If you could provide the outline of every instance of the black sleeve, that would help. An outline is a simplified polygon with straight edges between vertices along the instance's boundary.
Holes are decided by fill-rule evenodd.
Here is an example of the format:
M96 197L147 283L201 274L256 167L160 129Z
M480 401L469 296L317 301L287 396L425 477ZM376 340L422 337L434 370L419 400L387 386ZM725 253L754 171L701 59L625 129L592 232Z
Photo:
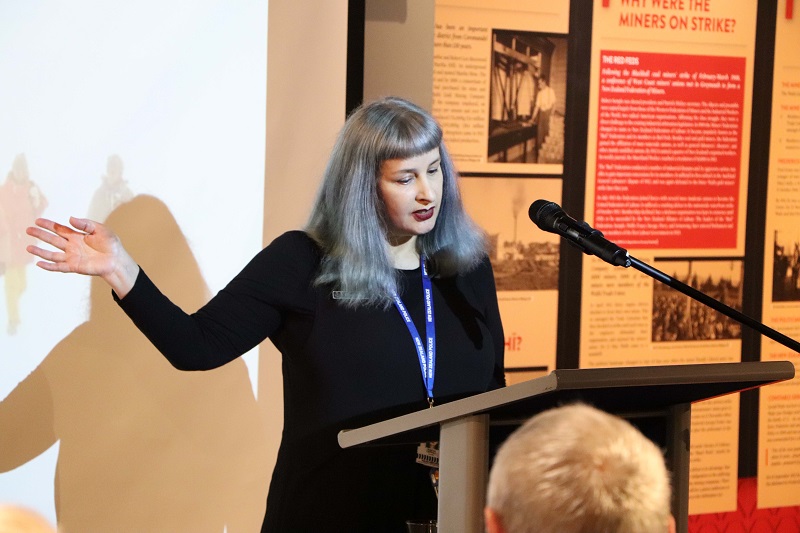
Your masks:
M485 257L477 267L468 274L469 284L477 299L487 327L491 335L495 357L494 369L490 389L494 389L505 386L504 352L505 346L505 338L500 314L495 281L491 263L488 257Z
M485 277L486 281L482 285L485 290L484 297L486 304L486 312L487 325L493 338L495 353L494 385L497 387L502 387L506 384L505 379L504 358L505 338L501 319L500 315L495 282L492 268L488 257L482 266L488 271Z
M168 299L141 270L133 288L124 298L117 300L123 310L172 365L181 370L205 370L220 366L245 353L275 332L280 326L286 311L311 312L313 301L312 281L319 259L318 248L303 232L294 231L280 236L253 258L233 280L203 307L193 314L188 314Z

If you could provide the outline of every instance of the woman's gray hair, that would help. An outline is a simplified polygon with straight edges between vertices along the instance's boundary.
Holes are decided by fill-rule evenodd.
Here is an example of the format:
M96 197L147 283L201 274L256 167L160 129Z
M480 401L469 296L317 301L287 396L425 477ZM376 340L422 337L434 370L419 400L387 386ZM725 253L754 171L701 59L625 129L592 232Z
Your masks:
M343 304L350 307L365 305L390 306L399 279L389 256L385 207L378 191L378 181L383 161L414 157L439 148L444 189L434 230L417 238L417 251L429 258L431 271L437 276L449 276L472 269L486 253L486 240L483 232L464 211L457 182L458 175L442 140L442 129L429 113L409 101L395 97L388 97L360 106L351 114L340 132L330 156L313 209L305 230L321 247L324 254L315 284L326 285L343 292Z

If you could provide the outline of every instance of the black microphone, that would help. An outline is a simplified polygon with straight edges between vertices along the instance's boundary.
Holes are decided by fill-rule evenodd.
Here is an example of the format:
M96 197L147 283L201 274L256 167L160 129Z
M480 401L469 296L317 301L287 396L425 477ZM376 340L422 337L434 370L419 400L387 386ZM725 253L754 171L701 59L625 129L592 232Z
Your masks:
M615 266L629 267L631 263L627 250L616 245L603 237L603 233L593 228L584 221L578 221L567 215L559 205L550 201L540 199L533 202L529 209L529 217L540 229L559 235L588 255L593 255Z

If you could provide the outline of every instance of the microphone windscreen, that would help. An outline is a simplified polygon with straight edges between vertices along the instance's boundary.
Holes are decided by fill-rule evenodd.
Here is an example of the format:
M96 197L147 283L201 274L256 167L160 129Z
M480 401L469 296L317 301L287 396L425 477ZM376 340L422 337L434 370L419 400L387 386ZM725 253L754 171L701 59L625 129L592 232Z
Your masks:
M543 229L549 230L547 222L548 217L561 209L556 203L543 199L539 199L532 203L529 209L529 218L538 226Z

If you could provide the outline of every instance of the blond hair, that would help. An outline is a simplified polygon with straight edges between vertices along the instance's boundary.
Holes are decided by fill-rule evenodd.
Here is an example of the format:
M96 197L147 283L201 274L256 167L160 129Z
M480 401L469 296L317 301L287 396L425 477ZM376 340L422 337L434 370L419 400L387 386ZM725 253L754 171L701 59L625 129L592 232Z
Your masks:
M549 410L536 415L517 430L502 444L493 462L488 488L487 506L498 513L506 533L660 533L667 531L670 523L670 483L662 451L627 421L584 404L574 404Z

